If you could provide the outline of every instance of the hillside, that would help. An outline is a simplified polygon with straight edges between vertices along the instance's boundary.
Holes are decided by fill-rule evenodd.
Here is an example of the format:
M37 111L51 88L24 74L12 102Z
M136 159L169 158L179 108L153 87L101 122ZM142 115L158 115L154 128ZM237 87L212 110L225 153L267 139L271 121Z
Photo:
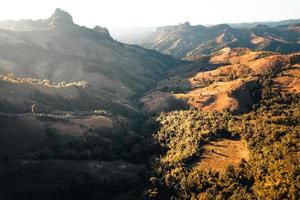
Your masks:
M300 93L299 86L300 81L299 70L299 53L286 55L271 52L259 51L252 51L248 49L238 48L234 49L226 48L218 52L206 57L200 61L190 64L190 71L184 72L188 66L181 66L170 70L168 78L158 83L157 87L146 94L140 101L143 103L145 111L152 113L156 113L162 111L169 111L179 108L196 108L200 110L210 110L223 111L227 110L236 113L245 113L252 109L252 106L260 100L261 96L262 78L278 71L282 72L276 76L271 78L270 83L273 87L280 88L282 92L289 92L295 94Z
M124 44L116 41L111 37L107 29L99 26L92 29L75 24L71 15L60 9L56 9L50 18L35 21L31 20L11 21L9 26L0 26L6 29L0 29L0 159L1 165L0 180L0 199L44 199L56 197L60 199L80 199L87 193L94 193L85 199L103 198L107 199L118 198L129 198L141 193L141 187L143 164L153 149L146 132L147 128L143 120L144 116L136 102L137 98L165 76L166 71L183 63L175 58L137 46ZM16 168L21 169L24 173L20 174L16 171L10 171ZM112 191L111 187L121 187ZM126 182L126 187L120 186ZM53 181L53 174L57 175ZM87 183L91 186L86 189ZM115 192L119 194L110 195ZM79 162L83 160L88 162Z
M160 130L154 133L154 139L160 145L161 150L153 164L154 169L149 180L150 185L146 194L151 199L205 199L209 200L218 199L299 199L299 194L299 147L299 116L300 112L299 95L292 97L282 96L272 89L266 87L264 91L269 94L264 96L255 109L246 114L238 115L233 115L227 112L219 112L192 110L161 113L157 120L160 124Z
M57 9L53 15L48 19L31 22L33 27L26 31L18 32L6 30L0 30L0 74L5 75L12 74L19 78L33 78L42 80L46 79L52 82L86 82L87 87L81 91L92 99L102 102L102 105L93 105L90 103L85 107L76 106L78 110L83 110L102 109L112 111L110 103L115 104L119 107L126 109L132 105L128 99L146 90L164 75L164 71L179 64L180 62L168 56L163 55L153 51L144 49L140 47L128 45L116 42L110 36L107 29L97 26L93 29L86 28L74 24L71 15L59 9ZM36 103L40 107L44 107L48 105L33 99L30 103ZM1 100L6 100L12 103L6 96L5 92L1 92ZM78 90L73 87L69 87L70 90ZM47 91L43 89L39 92L43 93ZM62 90L56 87L55 91ZM55 110L52 104L50 109ZM26 87L32 87L28 83ZM15 23L22 24L22 21ZM24 103L30 107L30 104ZM25 22L24 26L28 27ZM28 101L23 98L24 102ZM64 96L68 94L60 94Z
M159 124L159 129L153 133L153 140L160 146L160 150L153 161L153 171L150 176L149 181L150 185L145 195L151 199L205 199L209 200L220 199L299 199L300 195L299 190L300 143L299 132L300 128L299 73L299 53L285 55L272 52L256 51L241 48L233 49L227 48L204 58L196 63L170 70L168 78L158 84L157 88L151 91L141 99L146 111L152 113ZM181 106L186 102L186 107ZM176 74L179 70L182 74Z
M112 38L107 28L96 26L92 29L77 25L70 14L58 8L49 19L10 21L0 22L0 99L0 200L53 200L107 200L175 200L218 199L222 200L259 199L300 199L300 176L300 77L299 24L283 22L278 26L259 25L249 28L233 28L227 25L205 26L192 26L188 23L160 28L153 34L144 38L137 38L144 47L121 43Z
M25 141L31 144L32 137L43 142L49 128L59 135L76 136L82 136L86 134L101 130L113 132L114 130L132 126L134 119L139 117L141 113L135 102L137 96L151 88L153 84L162 78L167 70L182 63L174 58L136 46L128 45L117 42L112 39L107 29L97 26L93 29L79 26L74 23L71 14L57 8L50 18L36 21L29 20L14 22L16 27L28 27L21 31L15 31L0 29L0 104L1 124L5 124L10 117L14 119L14 126L0 126L2 145L9 149L13 149L19 145L20 149L13 151L0 152L1 156L9 155L11 157L17 157L21 151L22 156L41 149L43 145L33 145L33 148L29 148ZM29 130L25 135L20 134L23 130ZM7 139L13 134L15 139ZM19 143L23 140L24 146Z
M241 47L249 48L253 50L263 50L284 53L289 53L299 51L300 47L299 41L300 33L298 28L299 24L284 25L273 27L272 28L265 25L260 25L250 28L233 28L228 25L224 24L209 26L208 27L200 25L192 26L187 22L185 23L173 26L160 27L153 33L135 41L128 41L128 42L140 45L147 48L154 49L166 54L172 55L176 57L191 60L195 60L195 56L203 55L207 55L226 47L234 48Z

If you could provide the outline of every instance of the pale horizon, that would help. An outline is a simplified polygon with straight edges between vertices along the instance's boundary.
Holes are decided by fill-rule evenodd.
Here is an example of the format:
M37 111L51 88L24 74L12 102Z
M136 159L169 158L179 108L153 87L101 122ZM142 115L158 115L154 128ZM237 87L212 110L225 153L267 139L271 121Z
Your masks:
M188 21L193 25L201 24L206 25L211 24L234 23L243 23L269 21L274 21L300 18L299 9L300 11L300 2L297 0L266 0L262 2L258 0L246 1L241 4L241 1L235 0L223 1L213 0L202 2L195 0L187 0L183 1L175 0L167 0L163 1L155 0L150 1L136 0L123 1L121 0L99 1L89 0L82 2L77 2L69 0L59 1L60 0L44 1L31 0L23 1L11 0L2 2L0 9L0 21L10 20L31 19L35 20L48 18L54 12L55 8L60 8L70 13L73 17L75 23L89 27L93 27L96 25L112 28L121 27L154 27L179 24Z

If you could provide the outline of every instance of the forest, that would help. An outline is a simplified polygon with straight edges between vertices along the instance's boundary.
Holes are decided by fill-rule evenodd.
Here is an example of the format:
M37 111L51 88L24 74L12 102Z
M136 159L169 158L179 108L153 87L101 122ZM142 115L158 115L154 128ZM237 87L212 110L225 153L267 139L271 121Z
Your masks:
M160 124L160 129L152 135L162 151L153 159L153 171L149 179L150 183L145 195L150 199L257 199L300 199L300 162L299 158L300 142L300 106L299 95L285 93L273 86L271 78L276 76L279 72L272 71L260 77L261 89L261 98L259 103L255 104L251 112L238 115L229 112L203 111L192 109L185 111L176 111L160 114L157 120ZM236 168L231 165L225 166L223 171L214 171L209 168L203 169L196 168L194 164L201 161L205 145L213 141L225 139L246 141L250 155L248 160L242 159Z

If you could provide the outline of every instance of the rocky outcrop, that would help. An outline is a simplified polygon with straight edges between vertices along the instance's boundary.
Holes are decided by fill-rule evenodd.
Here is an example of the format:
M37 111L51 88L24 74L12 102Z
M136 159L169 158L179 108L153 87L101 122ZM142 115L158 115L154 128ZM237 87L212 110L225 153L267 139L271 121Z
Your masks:
M56 8L55 12L53 14L49 19L49 27L54 28L58 27L61 28L66 28L70 26L74 25L73 22L72 16L68 13L58 8Z
M93 30L97 31L97 32L105 34L109 36L110 36L109 30L105 27L101 27L97 25L97 26L94 27Z

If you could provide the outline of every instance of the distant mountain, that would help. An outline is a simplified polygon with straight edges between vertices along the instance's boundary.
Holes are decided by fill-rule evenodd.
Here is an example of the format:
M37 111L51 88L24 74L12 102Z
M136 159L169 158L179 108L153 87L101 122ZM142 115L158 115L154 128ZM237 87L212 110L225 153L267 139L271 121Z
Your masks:
M154 49L166 54L172 55L179 58L194 60L200 55L207 55L226 47L234 48L237 47L243 47L255 50L265 50L286 53L294 52L300 50L300 39L299 24L278 26L273 28L263 25L258 25L252 28L243 29L233 28L231 26L224 24L206 27L201 25L193 26L187 22L174 26L169 26L157 28L156 32L146 36L142 39L139 38L136 42L146 48Z
M131 44L131 42L134 38L134 41L138 41L140 37L141 39L146 36L144 35L150 34L155 31L157 27L109 27L110 33L112 37L119 41L129 44Z
M47 30L53 28L56 26L61 26L61 27L65 26L69 26L73 25L73 21L72 16L68 13L58 8L57 8L51 17L47 19L42 19L34 21L35 20L28 19L18 20L20 21L9 20L0 22L0 26L2 29L6 29L16 31L28 31Z
M245 23L231 23L227 24L234 28L253 28L258 25L265 25L270 27L274 27L284 25L291 25L298 24L300 23L300 19L287 19L289 20L272 21L253 22Z

